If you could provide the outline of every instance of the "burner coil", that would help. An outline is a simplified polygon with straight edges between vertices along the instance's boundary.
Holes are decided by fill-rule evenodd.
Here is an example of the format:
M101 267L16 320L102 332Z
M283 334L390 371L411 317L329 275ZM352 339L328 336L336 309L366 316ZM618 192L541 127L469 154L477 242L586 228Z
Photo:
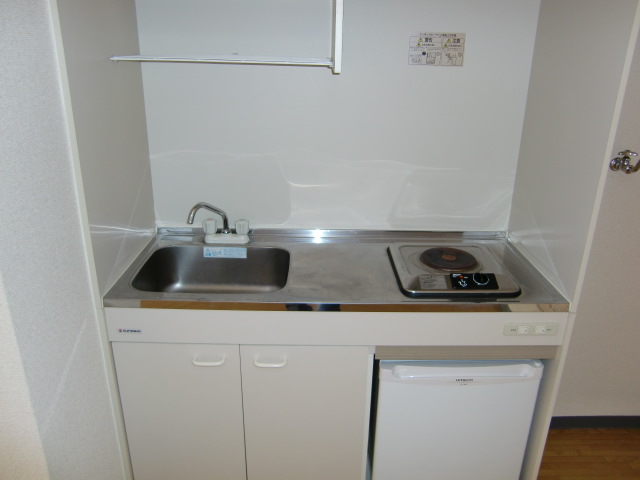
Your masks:
M420 261L426 265L432 268L445 271L456 272L472 269L478 265L476 258L471 254L465 251L459 249L448 247L436 247L424 251L420 256Z

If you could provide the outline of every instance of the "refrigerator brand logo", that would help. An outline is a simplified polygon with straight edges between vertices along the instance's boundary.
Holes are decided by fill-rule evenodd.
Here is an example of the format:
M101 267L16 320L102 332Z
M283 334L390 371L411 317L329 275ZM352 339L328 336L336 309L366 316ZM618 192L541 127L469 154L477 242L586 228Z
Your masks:
M142 333L140 329L118 329L119 333Z
M455 380L456 382L465 383L473 382L475 380L472 378L456 378Z

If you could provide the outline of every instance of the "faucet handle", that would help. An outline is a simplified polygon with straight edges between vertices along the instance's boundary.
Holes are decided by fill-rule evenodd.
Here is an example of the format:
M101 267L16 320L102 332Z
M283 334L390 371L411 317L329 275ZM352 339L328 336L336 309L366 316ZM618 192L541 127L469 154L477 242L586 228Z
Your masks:
M202 221L202 226L205 233L204 240L205 243L210 243L215 237L217 233L217 225L216 220L212 218L209 218Z
M203 220L202 225L205 234L213 234L217 233L217 225L216 220L212 218L208 218L208 219Z
M237 234L242 235L247 235L249 232L249 221L245 219L240 219L235 222L235 229Z

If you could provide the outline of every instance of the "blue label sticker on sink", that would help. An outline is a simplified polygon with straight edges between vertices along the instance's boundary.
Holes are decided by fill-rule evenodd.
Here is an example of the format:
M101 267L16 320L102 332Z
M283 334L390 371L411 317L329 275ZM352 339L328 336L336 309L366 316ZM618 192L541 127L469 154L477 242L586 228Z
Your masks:
M203 247L203 256L207 258L247 258L247 249L242 247Z

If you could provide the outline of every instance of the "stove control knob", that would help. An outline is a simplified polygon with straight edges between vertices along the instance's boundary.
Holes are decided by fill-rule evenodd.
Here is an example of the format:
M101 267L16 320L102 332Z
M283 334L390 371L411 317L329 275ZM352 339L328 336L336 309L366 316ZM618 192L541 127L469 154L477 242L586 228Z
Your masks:
M490 280L489 276L483 273L474 273L472 279L473 277L474 282L479 285L487 285L490 281Z

